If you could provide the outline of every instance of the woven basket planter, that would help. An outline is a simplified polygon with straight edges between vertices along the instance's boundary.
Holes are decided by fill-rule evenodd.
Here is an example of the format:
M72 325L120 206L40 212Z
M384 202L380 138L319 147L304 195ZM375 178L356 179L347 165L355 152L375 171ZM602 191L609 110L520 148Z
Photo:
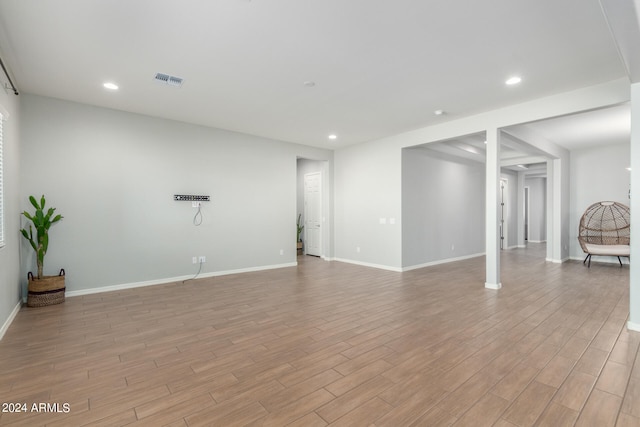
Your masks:
M50 305L59 304L65 301L65 272L62 268L58 276L45 276L40 279L35 278L31 272L28 273L28 286L27 307L41 307Z

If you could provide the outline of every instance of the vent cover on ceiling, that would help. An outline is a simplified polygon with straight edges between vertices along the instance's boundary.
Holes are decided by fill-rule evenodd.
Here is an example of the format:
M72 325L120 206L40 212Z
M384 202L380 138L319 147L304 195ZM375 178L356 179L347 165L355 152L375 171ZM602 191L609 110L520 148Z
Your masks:
M172 86L179 87L181 86L183 82L183 78L173 76L166 74L160 73L156 73L155 77L154 78L157 82L165 84Z

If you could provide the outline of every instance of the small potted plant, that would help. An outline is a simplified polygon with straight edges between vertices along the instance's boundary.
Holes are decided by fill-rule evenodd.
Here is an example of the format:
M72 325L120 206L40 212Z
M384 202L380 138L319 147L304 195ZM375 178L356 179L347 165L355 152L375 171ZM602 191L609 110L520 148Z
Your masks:
M48 233L50 226L64 218L60 215L54 216L55 208L49 208L45 213L45 198L43 194L40 200L40 204L32 195L28 198L35 209L35 213L31 214L25 211L23 215L33 223L29 225L29 230L23 229L20 230L24 238L29 241L36 254L37 272L36 278L30 271L28 274L28 288L27 305L30 307L38 307L62 303L65 299L65 273L63 268L57 276L44 276L43 272L44 258L47 252L49 244L49 237ZM35 240L33 230L34 226L36 230Z
M303 249L303 244L301 236L302 230L304 229L304 225L302 225L301 220L301 213L300 213L297 220L297 236L296 240L297 244L297 248L298 254L301 254Z

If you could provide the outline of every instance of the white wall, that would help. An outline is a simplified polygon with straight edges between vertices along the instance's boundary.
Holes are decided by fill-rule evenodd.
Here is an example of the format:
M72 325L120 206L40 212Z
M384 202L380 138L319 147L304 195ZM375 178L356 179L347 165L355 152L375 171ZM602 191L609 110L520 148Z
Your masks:
M394 270L400 270L402 257L401 236L401 151L396 144L383 140L375 142L352 146L336 151L334 155L335 175L335 250L337 259L344 261ZM380 225L380 219L385 219L388 223ZM396 224L389 224L392 218Z
M616 201L629 206L630 173L627 169L630 165L630 143L616 144L607 144L605 140L601 146L571 151L571 194L570 237L570 249L571 257L577 259L583 259L584 255L577 239L580 218L586 209L594 203L601 201ZM597 257L597 261L606 261L607 257ZM617 263L617 258L608 259Z
M402 232L401 227L378 224L379 217L401 217L401 149L478 133L493 128L500 128L626 102L629 98L629 83L625 78L607 83L543 98L459 119L455 119L385 138L337 150L335 154L335 177L336 258L398 270L402 270ZM568 223L569 211L568 202L557 209L562 226ZM557 246L564 248L568 240L568 230L563 226L563 233L558 238ZM566 190L562 200L567 200L568 182L566 177L561 187ZM544 143L536 146L545 151ZM564 258L564 254L559 254L558 259ZM361 253L355 250L361 246Z
M198 267L191 262L192 256L207 256L202 275L239 270L266 268L295 263L296 182L297 156L329 160L333 154L329 151L231 132L36 96L23 97L22 113L21 202L28 209L27 196L44 194L65 218L51 229L50 251L45 262L46 273L51 274L63 266L67 271L67 291L79 291L101 287L143 283L194 275ZM202 203L203 224L195 227L192 220L196 211L189 202L175 202L173 194L203 194L211 196L211 201ZM35 265L32 254L24 248L23 275Z
M525 178L525 187L529 187L529 231L528 242L545 242L547 239L547 178Z
M484 253L485 235L484 195L485 177L485 167L483 163L473 162L445 155L423 148L402 149L402 211L403 269Z
M19 106L20 98L9 91L0 90L0 106L9 116L3 125L3 174L4 178L3 191L5 247L0 248L0 339L1 339L9 325L12 318L19 308L21 301L19 258L19 245L22 238L19 234L19 214L21 210L19 193L20 133L20 118Z

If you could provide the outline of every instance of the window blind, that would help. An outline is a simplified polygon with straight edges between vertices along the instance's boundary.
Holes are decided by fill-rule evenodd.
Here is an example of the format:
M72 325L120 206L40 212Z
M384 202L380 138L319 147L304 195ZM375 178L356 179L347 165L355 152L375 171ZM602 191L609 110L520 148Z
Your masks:
M0 247L3 247L5 245L4 222L4 202L3 179L4 178L3 171L3 124L4 118L1 112L0 114Z

